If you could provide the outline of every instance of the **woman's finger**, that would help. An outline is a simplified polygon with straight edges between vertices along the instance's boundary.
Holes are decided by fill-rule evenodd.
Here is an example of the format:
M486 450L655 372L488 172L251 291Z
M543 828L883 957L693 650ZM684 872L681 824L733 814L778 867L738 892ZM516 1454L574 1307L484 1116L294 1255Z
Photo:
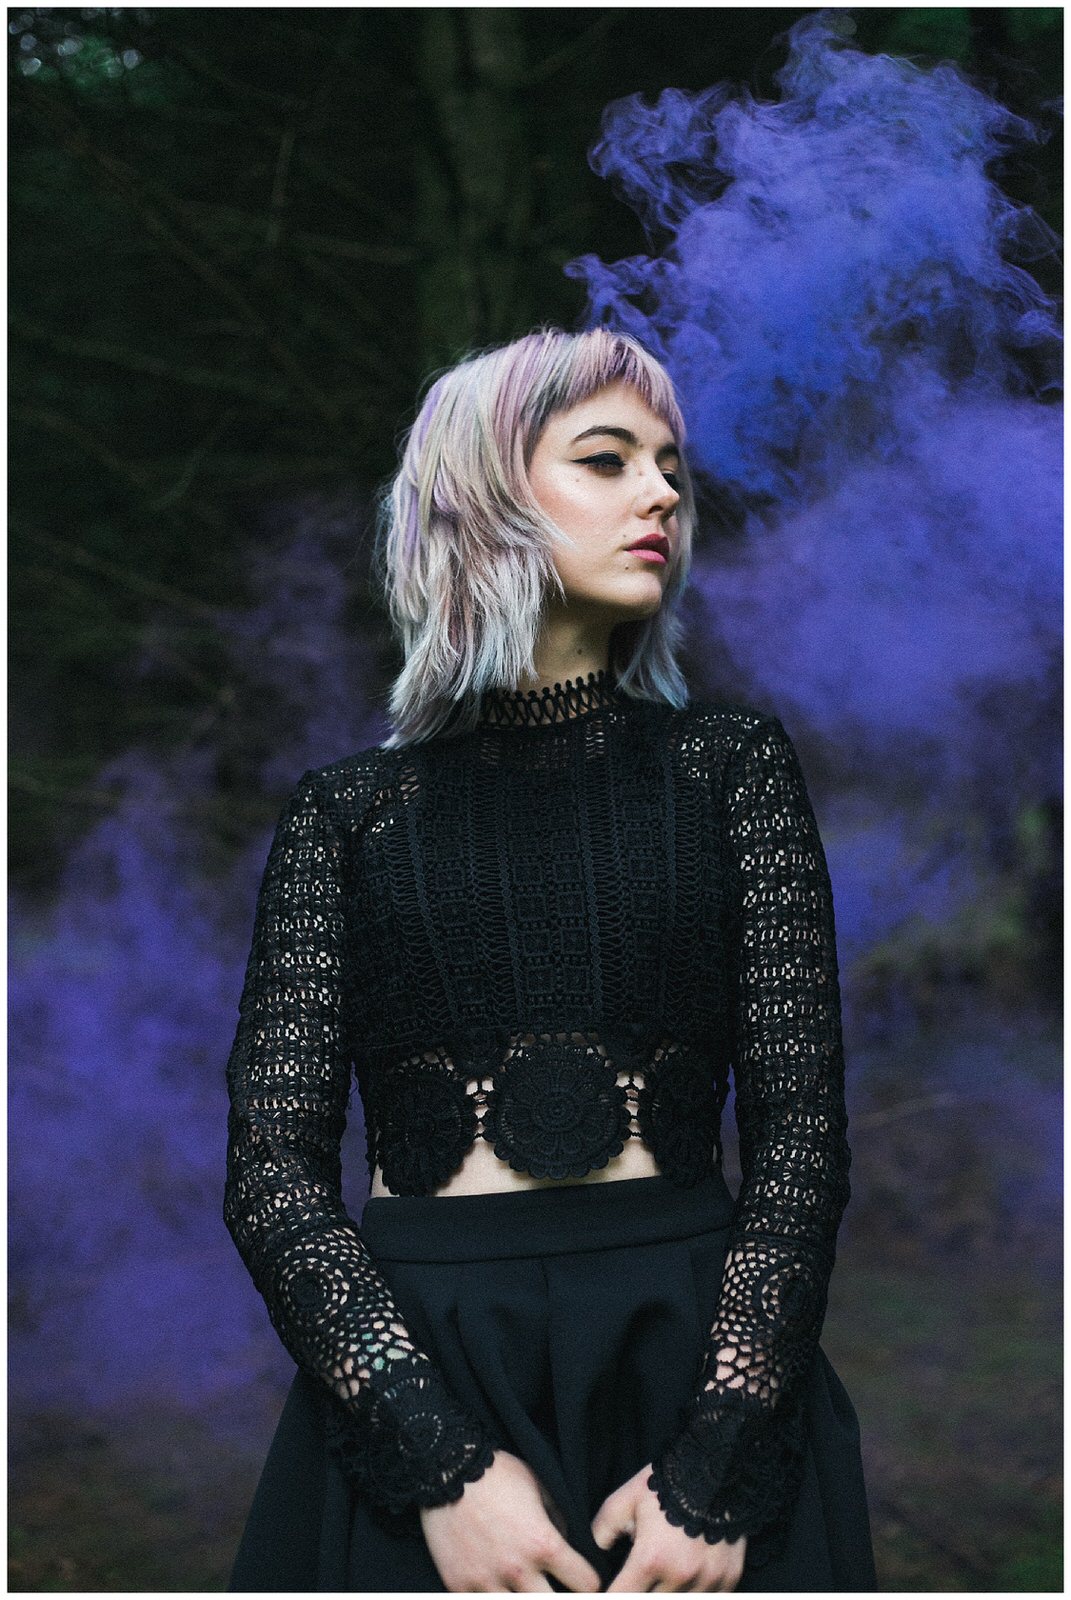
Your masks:
M652 1579L645 1572L641 1577L641 1570L638 1562L634 1562L630 1555L618 1574L609 1585L606 1592L641 1593L651 1592Z
M552 1559L546 1563L545 1571L559 1580L570 1592L595 1593L601 1592L601 1577L589 1561L563 1538Z

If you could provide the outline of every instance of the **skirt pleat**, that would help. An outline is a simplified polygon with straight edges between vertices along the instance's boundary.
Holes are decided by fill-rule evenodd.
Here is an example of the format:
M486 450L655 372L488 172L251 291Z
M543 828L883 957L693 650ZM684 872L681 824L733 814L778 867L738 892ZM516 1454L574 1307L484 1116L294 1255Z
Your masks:
M452 1392L531 1467L562 1516L566 1537L610 1583L628 1556L627 1538L602 1552L591 1537L590 1521L606 1496L632 1476L671 1439L689 1402L719 1297L733 1200L719 1171L688 1190L657 1176L477 1195L378 1197L365 1203L361 1233L415 1341L434 1360ZM393 1517L376 1509L345 1479L324 1443L325 1391L320 1381L299 1370L287 1397L250 1510L228 1588L240 1592L445 1592L414 1514ZM745 1558L740 1592L868 1592L877 1588L856 1411L825 1353L819 1347L806 1391L807 1453L803 1483L790 1513L782 1554L759 1568Z

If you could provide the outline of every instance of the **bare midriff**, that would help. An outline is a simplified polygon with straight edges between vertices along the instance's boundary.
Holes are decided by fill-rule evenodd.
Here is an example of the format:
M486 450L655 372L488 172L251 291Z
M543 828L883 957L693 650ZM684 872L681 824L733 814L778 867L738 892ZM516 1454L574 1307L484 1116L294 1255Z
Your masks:
M604 1182L660 1175L653 1152L634 1135L626 1140L621 1154L610 1159L606 1165L578 1178L570 1177L562 1179L539 1178L515 1169L495 1154L487 1140L479 1139L466 1155L460 1167L445 1184L430 1193L439 1196L499 1192L521 1189L542 1189L580 1183ZM390 1196L392 1192L384 1186L382 1170L376 1166L370 1191L370 1197Z

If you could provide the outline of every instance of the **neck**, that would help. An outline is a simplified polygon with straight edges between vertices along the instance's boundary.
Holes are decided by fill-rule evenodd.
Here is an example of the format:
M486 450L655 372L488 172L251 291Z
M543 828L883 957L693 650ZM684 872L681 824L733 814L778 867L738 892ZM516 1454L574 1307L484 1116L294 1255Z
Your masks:
M557 685L580 681L609 671L608 652L582 653L566 656L543 656L537 661L535 674L525 676L516 688L522 692L553 690Z
M534 673L526 676L516 687L522 691L553 689L555 685L579 681L608 670L611 656L611 634L619 618L575 603L567 609L551 603L544 614L534 648Z

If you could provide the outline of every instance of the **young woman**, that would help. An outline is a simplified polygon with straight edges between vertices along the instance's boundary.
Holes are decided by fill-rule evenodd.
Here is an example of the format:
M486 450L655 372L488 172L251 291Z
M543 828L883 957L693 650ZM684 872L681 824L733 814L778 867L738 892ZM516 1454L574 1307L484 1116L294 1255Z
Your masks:
M231 1590L466 1591L868 1590L876 1588L856 1412L819 1344L849 1170L833 908L825 858L795 749L778 717L738 704L690 701L674 656L695 521L680 414L667 373L628 336L543 330L460 363L429 388L384 505L377 565L405 661L389 702L394 731L384 744L304 775L285 806L267 862L231 1061L226 1222L297 1370L234 1563ZM341 1203L339 1150L354 1071L363 1107L372 1187L358 1228ZM722 1176L720 1124L732 1073L743 1181L735 1201Z

